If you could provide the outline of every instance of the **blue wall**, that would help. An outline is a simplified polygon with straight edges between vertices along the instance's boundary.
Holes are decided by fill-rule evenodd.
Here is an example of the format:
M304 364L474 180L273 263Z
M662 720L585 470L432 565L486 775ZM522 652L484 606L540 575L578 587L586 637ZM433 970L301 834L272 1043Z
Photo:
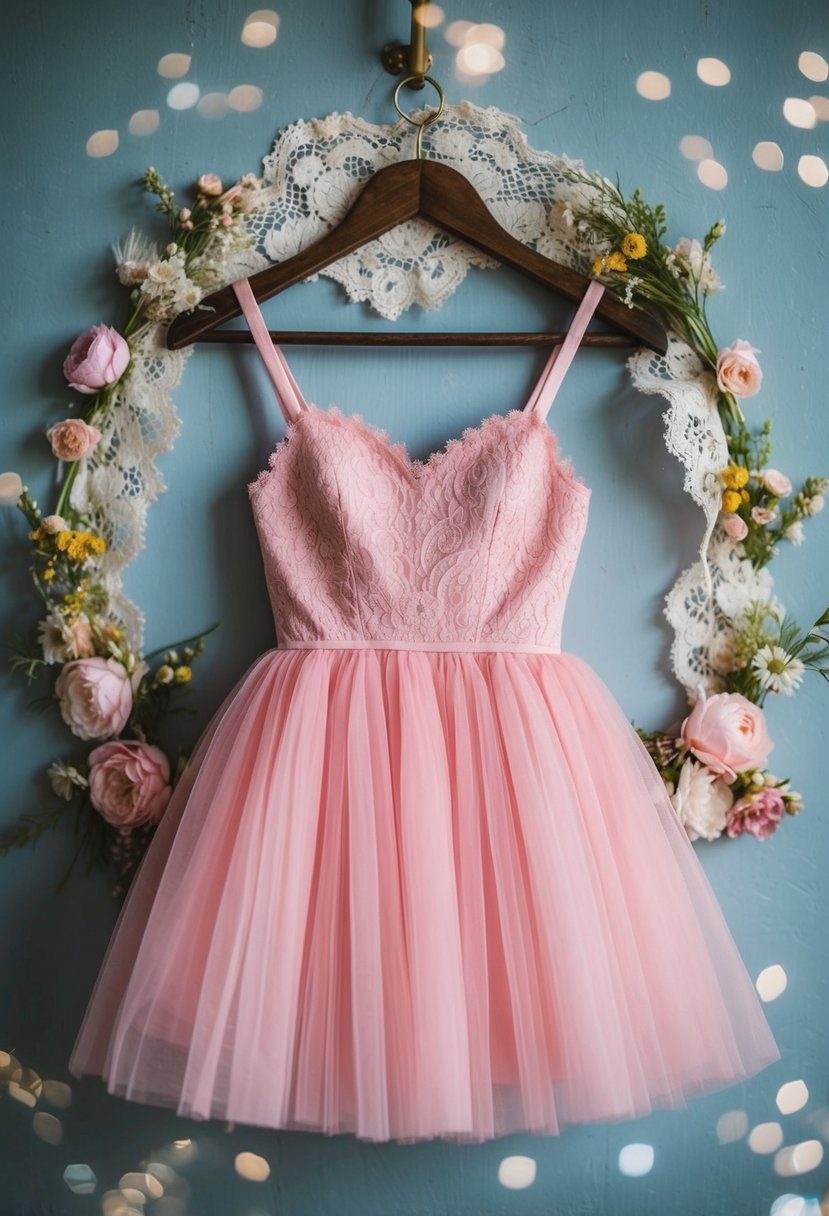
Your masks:
M195 1138L200 1155L181 1171L191 1186L190 1206L150 1205L147 1212L216 1216L572 1214L766 1216L780 1195L817 1196L829 1185L829 1159L801 1178L776 1177L772 1157L717 1140L717 1121L726 1110L745 1111L749 1125L779 1120L787 1144L817 1138L829 1144L829 1110L826 737L826 692L813 677L794 702L770 706L776 765L804 794L807 809L772 841L703 845L699 851L752 976L775 962L788 972L788 990L766 1009L784 1058L758 1078L676 1112L629 1124L571 1129L559 1138L516 1137L479 1146L387 1146L200 1124L110 1098L95 1079L74 1084L60 1145L47 1145L32 1131L32 1111L11 1100L0 1101L0 1214L98 1212L103 1192L175 1139ZM67 407L59 364L73 337L91 322L118 322L122 299L107 246L152 213L135 182L150 162L179 190L208 169L228 180L258 167L277 130L296 118L349 110L377 123L391 121L391 79L379 67L378 48L406 31L408 4L281 0L279 38L267 49L246 48L239 37L249 2L85 0L81 10L50 0L32 0L5 15L2 126L5 236L0 464L21 471L37 496L46 496L52 471L41 434ZM800 51L829 52L829 24L819 0L782 8L769 0L632 0L627 4L479 0L446 18L498 22L506 32L506 68L479 88L452 83L452 52L439 30L430 36L437 74L454 102L464 97L520 115L533 147L565 152L667 205L672 238L701 234L722 214L729 222L716 262L728 289L711 302L712 325L722 344L743 336L760 348L766 380L749 416L775 418L775 464L795 478L829 470L825 306L829 191L801 183L794 167L803 152L829 157L828 125L796 130L781 117L783 98L829 91L797 72ZM571 598L564 645L593 664L637 723L664 726L683 703L668 675L661 596L695 551L701 518L680 492L681 471L661 446L660 403L631 390L621 355L582 351L550 419L593 492L590 527ZM129 568L128 587L147 613L149 648L221 619L222 628L199 675L199 709L185 729L192 740L226 690L273 637L245 489L282 427L254 352L199 347L175 398L184 425L176 449L161 462L170 489L150 514L146 552ZM36 849L2 861L0 1043L45 1077L67 1081L68 1054L115 918L104 880L78 876L61 895L54 890L74 847L69 826ZM481 352L295 350L291 361L309 399L364 413L421 456L482 416L523 402L542 356L504 349ZM3 677L0 723L4 748L2 822L43 804L43 768L65 745L57 724L28 710L26 688ZM432 320L437 327L493 327L506 309L516 327L549 321L551 301L507 276L478 272ZM250 82L265 90L262 108L215 121L169 109L156 62L172 50L192 54L191 78L207 93ZM774 565L781 597L804 623L826 604L829 527L820 519L803 549L789 549ZM0 512L4 625L27 624L34 609L25 579L22 520ZM292 290L291 307L298 323L361 326L368 315L323 281ZM706 135L730 177L722 193L705 188L677 147L685 134ZM506 1190L498 1181L499 1162L516 1154L536 1159L537 1180L525 1190ZM640 1179L619 1172L619 1151L630 1142L654 1146L654 1168ZM234 1156L245 1149L265 1156L273 1171L266 1183L245 1182L234 1173ZM799 1113L782 1117L774 1104L779 1085L802 1077L811 1099ZM61 1177L69 1163L89 1163L100 1181L94 1196L72 1196ZM639 98L633 83L645 68L665 72L674 86L667 101ZM707 87L694 74L700 56L720 56L733 71L726 88ZM761 173L750 157L758 140L778 141L787 159L781 173ZM101 128L118 128L121 147L109 158L89 159L85 140ZM143 139L126 134L130 114L146 107L161 111L160 129Z

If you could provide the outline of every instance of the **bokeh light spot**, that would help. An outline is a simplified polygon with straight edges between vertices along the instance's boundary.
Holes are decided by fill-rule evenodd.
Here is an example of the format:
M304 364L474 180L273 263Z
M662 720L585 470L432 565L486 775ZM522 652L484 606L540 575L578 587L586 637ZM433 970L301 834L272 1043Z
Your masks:
M711 86L720 87L728 84L731 79L731 71L721 59L709 57L710 58L700 58L697 63L697 76L702 82Z
M170 89L167 96L167 103L170 108L177 111L182 111L191 108L197 104L200 94L199 86L192 82L181 82Z
M787 986L787 976L783 967L777 963L763 969L758 976L755 985L759 995L764 1002L769 1002L778 998L785 990Z
M418 23L424 27L430 29L435 28L441 24L445 18L444 10L438 5L433 3L426 3L428 4L418 6L414 11L414 16Z
M164 54L158 62L157 69L159 75L165 78L174 79L185 76L191 67L191 56L187 54L177 53Z
M505 65L504 55L495 47L485 42L467 42L459 51L456 57L456 63L459 70L467 75L476 75L489 74L502 70Z
M263 104L263 90L257 86L244 84L235 87L228 93L228 103L231 108L240 112L248 112L256 110Z
M648 1144L632 1143L623 1147L619 1154L618 1165L621 1173L630 1177L639 1177L648 1174L653 1167L655 1154L653 1146Z
M75 1194L93 1194L97 1185L97 1178L94 1172L88 1164L78 1163L69 1165L64 1169L63 1178L70 1191Z
M256 10L248 15L244 23L241 35L242 44L257 48L266 47L276 41L279 27L279 16L275 10Z
M505 1189L516 1190L526 1189L531 1186L536 1179L537 1167L535 1159L527 1156L515 1155L502 1159L498 1168L498 1181Z
M776 1103L781 1114L791 1114L803 1108L809 1100L809 1092L805 1083L801 1078L783 1084L779 1089L776 1096Z
M697 176L701 183L711 189L720 190L727 186L728 176L725 167L714 159L704 158L697 166Z
M211 92L203 96L198 103L197 108L198 113L204 117L213 120L217 120L223 117L228 111L229 103L227 94L220 92Z
M818 95L813 95L808 99L814 110L819 121L829 121L829 97Z
M686 135L680 141L679 148L682 155L688 159L698 161L703 159L712 157L713 151L711 143L704 137L693 135Z
M443 35L449 43L457 47L461 47L464 43L469 32L473 28L475 23L467 21L458 20L450 23Z
M266 1180L269 1176L271 1171L268 1162L263 1158L251 1152L241 1152L236 1155L234 1164L237 1173L242 1177L250 1181L261 1182Z
M779 145L773 141L760 141L755 146L752 152L752 160L757 167L766 171L778 171L782 169L784 162L784 155ZM765 999L774 999L770 997Z
M88 139L86 145L86 152L89 157L100 158L112 155L117 149L119 145L119 138L118 131L113 129L103 129L92 134Z
M817 124L817 114L810 102L802 98L787 97L783 105L783 116L789 124L798 128L805 129L812 129Z
M782 1149L776 1154L774 1162L774 1170L780 1176L795 1176L810 1172L819 1166L824 1156L824 1150L820 1140L808 1140Z
M639 95L648 100L664 100L670 95L671 89L670 79L662 73L648 70L642 73L636 79L636 90Z
M815 82L822 82L829 78L829 64L822 54L810 51L806 51L801 53L798 59L798 67L801 73L809 79Z
M739 1109L725 1112L719 1117L716 1128L718 1140L721 1144L736 1142L745 1136L749 1127L748 1114L743 1110Z
M32 1123L35 1134L44 1142L54 1145L60 1144L63 1134L63 1126L60 1119L46 1112L38 1111L33 1117Z
M152 134L158 129L160 122L159 111L154 109L137 110L129 119L128 128L129 133L136 136L144 136Z
M829 170L822 158L816 155L804 155L799 158L797 170L798 174L805 184L818 188L824 186L829 178Z
M748 1138L749 1148L754 1152L760 1154L766 1154L774 1152L781 1146L783 1139L783 1132L780 1124L776 1122L767 1122L759 1124L752 1128Z

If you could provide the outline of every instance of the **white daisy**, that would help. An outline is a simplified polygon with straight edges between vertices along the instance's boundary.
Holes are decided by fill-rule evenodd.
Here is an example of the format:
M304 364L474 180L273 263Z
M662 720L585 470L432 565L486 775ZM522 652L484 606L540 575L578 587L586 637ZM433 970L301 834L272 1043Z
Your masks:
M803 663L798 659L787 652L779 645L766 645L757 652L752 661L752 665L757 671L762 689L774 693L793 694L802 682L805 670Z
M48 769L47 773L54 792L57 796L69 801L74 796L76 789L88 787L88 781L74 766L55 761Z

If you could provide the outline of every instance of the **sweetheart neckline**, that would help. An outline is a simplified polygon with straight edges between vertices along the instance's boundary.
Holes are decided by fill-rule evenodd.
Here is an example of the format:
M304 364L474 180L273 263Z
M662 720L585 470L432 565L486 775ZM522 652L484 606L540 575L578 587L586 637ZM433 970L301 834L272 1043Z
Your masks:
M555 470L577 491L588 499L592 492L573 468L569 458L559 459L557 436L538 412L525 406L511 408L505 412L496 411L464 429L461 433L446 440L442 446L432 451L424 458L411 457L405 440L394 440L386 428L369 421L359 412L346 413L333 403L324 409L312 403L307 403L300 413L286 422L286 433L277 443L270 456L268 467L251 483L251 487L261 484L273 469L280 455L288 446L300 420L307 416L315 416L352 426L380 441L385 450L400 461L414 485L422 484L425 473L430 472L452 453L454 448L465 443L470 437L483 435L488 428L499 423L508 424L515 416L538 423L542 426L552 451Z

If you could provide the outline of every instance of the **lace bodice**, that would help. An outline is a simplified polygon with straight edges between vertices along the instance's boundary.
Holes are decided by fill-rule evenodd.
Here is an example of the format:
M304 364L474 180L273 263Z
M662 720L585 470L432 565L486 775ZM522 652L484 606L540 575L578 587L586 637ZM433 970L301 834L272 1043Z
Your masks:
M305 403L280 350L271 345L247 280L234 285L277 392L289 430L250 491L280 646L385 644L414 648L559 650L563 612L586 523L590 491L558 456L556 439L544 419L604 288L592 282L563 344L554 351L527 406L487 417L423 461L411 459L404 445L358 415L346 415L334 406L325 411Z
M557 459L555 437L537 411L519 410L493 415L423 462L411 460L402 444L393 444L384 432L336 409L303 411L272 456L270 466L250 488L279 641L363 641L510 644L558 649L565 600L586 522L589 492Z

